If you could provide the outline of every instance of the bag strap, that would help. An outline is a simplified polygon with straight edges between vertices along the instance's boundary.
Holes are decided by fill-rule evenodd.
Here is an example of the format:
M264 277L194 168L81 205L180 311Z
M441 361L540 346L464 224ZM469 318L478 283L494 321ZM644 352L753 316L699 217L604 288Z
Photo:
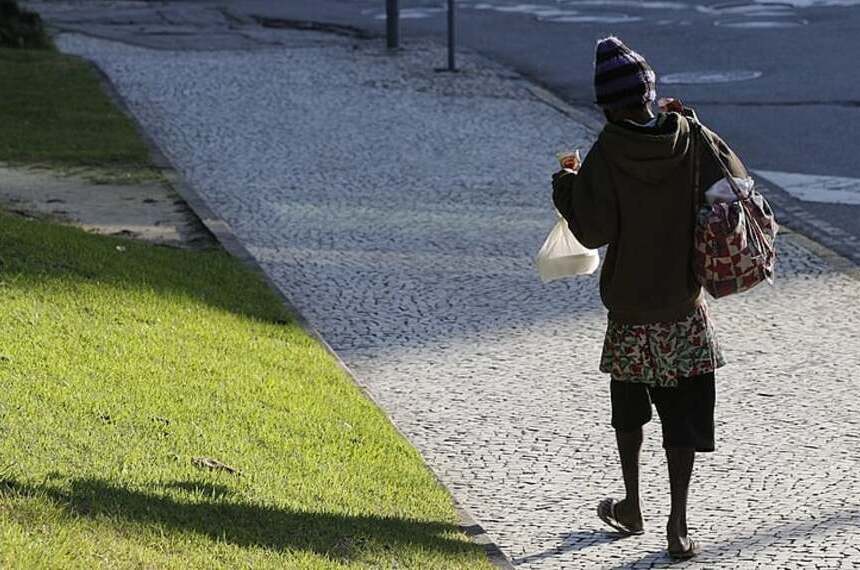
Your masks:
M691 149L695 153L693 158L694 216L695 221L695 214L704 200L704 192L701 188L700 157L697 146L698 141L703 141L720 167L732 190L739 199L739 203L746 214L744 218L752 239L756 244L759 252L765 252L767 241L763 230L758 223L754 223L753 217L748 205L744 203L745 194L738 186L733 176L720 156L713 141L705 133L702 125L698 120L695 111L691 109L685 109L685 114L691 127Z
M690 150L692 154L691 171L693 198L692 203L694 220L703 202L703 193L701 188L700 155L698 147L698 141L699 137L698 133L700 126L695 113L692 109L685 109L685 115L688 119L691 131L690 144Z
M727 180L732 190L738 199L744 198L745 194L739 187L735 181L733 175L723 160L715 144L711 138L705 134L703 126L699 121L695 111L691 109L685 109L685 113L691 126L692 135L694 139L698 139L703 142L710 152L711 155L719 166L724 176ZM700 158L698 152L693 160L699 164ZM703 195L704 191L700 192L696 192L700 199ZM696 185L700 183L699 176L697 176Z

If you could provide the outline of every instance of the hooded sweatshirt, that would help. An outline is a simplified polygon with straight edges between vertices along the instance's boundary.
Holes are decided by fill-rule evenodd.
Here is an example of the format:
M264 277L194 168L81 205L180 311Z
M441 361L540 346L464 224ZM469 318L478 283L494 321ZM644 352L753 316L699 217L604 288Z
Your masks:
M578 174L563 175L554 181L554 203L576 237L585 247L596 248L608 245L600 278L601 299L609 311L610 321L628 324L641 324L678 321L688 315L702 303L703 294L692 269L694 218L693 168L690 125L685 117L676 113L660 114L654 128L607 123L586 157ZM699 140L693 147L700 156L700 182L702 191L723 177L721 168L704 144ZM723 161L733 176L746 177L747 173L739 159L716 134L703 127L703 132L715 145Z

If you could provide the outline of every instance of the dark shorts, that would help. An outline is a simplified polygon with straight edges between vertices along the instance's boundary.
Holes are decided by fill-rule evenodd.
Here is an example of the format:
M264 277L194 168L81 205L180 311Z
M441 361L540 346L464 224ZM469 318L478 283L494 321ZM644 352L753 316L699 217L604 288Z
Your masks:
M678 387L655 387L639 383L611 381L612 425L618 431L634 431L650 421L652 417L652 401L656 407L663 427L663 448L692 447L701 452L714 451L714 419L715 391L714 372L694 377L679 379Z

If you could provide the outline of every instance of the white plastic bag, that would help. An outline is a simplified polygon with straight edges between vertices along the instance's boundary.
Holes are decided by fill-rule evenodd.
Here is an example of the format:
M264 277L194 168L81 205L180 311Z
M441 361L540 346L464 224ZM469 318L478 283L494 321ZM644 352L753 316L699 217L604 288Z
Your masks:
M571 232L565 219L558 213L558 219L538 253L535 262L541 280L545 283L565 277L577 275L585 275L593 273L599 265L599 256L596 250L589 249L580 244Z
M709 205L713 205L716 202L725 202L732 203L738 200L738 197L727 178L723 177L712 185L705 193L706 199ZM747 197L754 186L754 182L752 178L744 178L732 177L739 190L742 192L742 197Z

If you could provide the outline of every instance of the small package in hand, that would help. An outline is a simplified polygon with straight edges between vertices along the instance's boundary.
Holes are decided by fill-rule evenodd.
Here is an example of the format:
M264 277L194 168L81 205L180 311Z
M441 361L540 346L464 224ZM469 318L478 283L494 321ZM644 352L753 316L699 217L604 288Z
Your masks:
M593 273L599 265L599 253L595 250L589 249L579 243L570 230L566 221L559 212L558 219L538 253L535 262L541 280L545 283L568 276L585 275Z
M570 173L577 173L581 164L580 150L578 149L571 151L562 151L555 154L563 170Z

